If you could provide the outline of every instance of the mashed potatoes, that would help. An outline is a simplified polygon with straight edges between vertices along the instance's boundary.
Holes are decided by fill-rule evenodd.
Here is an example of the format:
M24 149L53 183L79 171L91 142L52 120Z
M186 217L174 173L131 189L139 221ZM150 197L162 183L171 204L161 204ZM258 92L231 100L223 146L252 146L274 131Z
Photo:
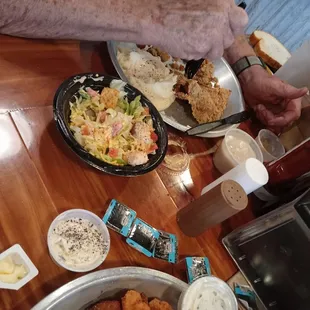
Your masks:
M118 49L117 58L126 76L131 84L142 92L155 106L160 111L165 110L174 102L175 98L173 87L176 84L177 76L170 72L170 71L161 60L160 57L156 57L145 51L137 48L136 52L128 49Z

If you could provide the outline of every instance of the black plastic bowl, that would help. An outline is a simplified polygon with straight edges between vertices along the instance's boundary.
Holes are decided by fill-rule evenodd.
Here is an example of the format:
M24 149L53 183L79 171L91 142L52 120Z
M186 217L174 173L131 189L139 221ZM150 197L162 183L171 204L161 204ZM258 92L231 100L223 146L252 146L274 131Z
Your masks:
M156 168L163 160L167 150L167 143L168 141L166 127L158 111L146 97L138 90L128 84L125 87L125 91L129 100L130 101L140 95L142 105L149 108L151 116L153 120L153 126L158 137L156 154L152 155L149 155L149 160L145 165L133 166L128 165L124 166L117 166L109 164L93 156L84 149L75 139L69 127L70 106L68 102L72 101L73 96L78 94L78 90L83 86L92 88L100 91L105 87L109 87L111 81L118 78L110 77L95 73L86 73L73 76L68 79L61 84L56 93L54 99L54 118L58 128L64 139L71 149L86 163L100 170L109 174L130 177L144 174L149 172Z

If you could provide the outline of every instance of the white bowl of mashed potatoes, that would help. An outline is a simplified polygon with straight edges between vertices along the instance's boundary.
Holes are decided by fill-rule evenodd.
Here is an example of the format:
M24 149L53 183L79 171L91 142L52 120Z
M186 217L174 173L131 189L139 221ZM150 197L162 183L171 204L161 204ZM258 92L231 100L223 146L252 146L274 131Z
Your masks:
M49 251L52 258L57 264L66 269L75 272L88 272L100 266L107 257L110 247L110 236L107 227L99 217L93 213L82 209L73 209L62 213L55 218L49 229L47 239Z

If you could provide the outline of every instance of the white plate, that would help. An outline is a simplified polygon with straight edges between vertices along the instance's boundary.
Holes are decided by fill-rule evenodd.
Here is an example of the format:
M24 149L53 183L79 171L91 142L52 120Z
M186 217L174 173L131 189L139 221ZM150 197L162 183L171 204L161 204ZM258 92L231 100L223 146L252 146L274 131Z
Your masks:
M39 272L25 252L19 244L17 244L0 254L0 260L1 260L9 256L11 256L15 264L21 265L22 264L24 265L28 273L27 274L24 278L20 279L17 283L12 284L8 283L5 283L0 281L0 289L3 289L18 290L31 280L36 276L37 276Z
M233 114L244 111L244 101L240 85L238 80L231 68L224 58L213 61L215 68L214 75L218 80L220 86L231 90L232 92L227 106L222 117L225 118ZM183 104L177 101L175 101L169 108L161 112L163 119L166 123L179 130L184 132L198 124L192 115L190 105ZM116 70L122 80L129 82L123 71L117 59L117 51L118 47L128 48L134 50L137 48L136 44L122 42L110 41L107 43L110 56ZM227 131L232 128L237 127L237 125L226 125L201 135L201 137L212 138L224 136Z

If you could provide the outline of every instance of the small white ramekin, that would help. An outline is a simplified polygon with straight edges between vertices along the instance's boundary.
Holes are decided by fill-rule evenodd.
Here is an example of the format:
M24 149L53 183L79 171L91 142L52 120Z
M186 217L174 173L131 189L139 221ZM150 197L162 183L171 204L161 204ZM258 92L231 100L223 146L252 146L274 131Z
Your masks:
M110 237L109 232L105 224L98 216L91 212L86 210L80 209L73 209L64 212L58 215L51 224L48 231L47 240L48 247L50 255L54 262L60 266L70 271L77 272L87 272L95 269L103 263L107 256L110 248ZM84 219L89 221L96 226L103 236L104 239L107 243L107 250L102 257L95 262L89 265L79 267L74 267L67 265L63 259L56 254L51 243L51 236L54 229L60 221L64 221L73 218L79 218Z

